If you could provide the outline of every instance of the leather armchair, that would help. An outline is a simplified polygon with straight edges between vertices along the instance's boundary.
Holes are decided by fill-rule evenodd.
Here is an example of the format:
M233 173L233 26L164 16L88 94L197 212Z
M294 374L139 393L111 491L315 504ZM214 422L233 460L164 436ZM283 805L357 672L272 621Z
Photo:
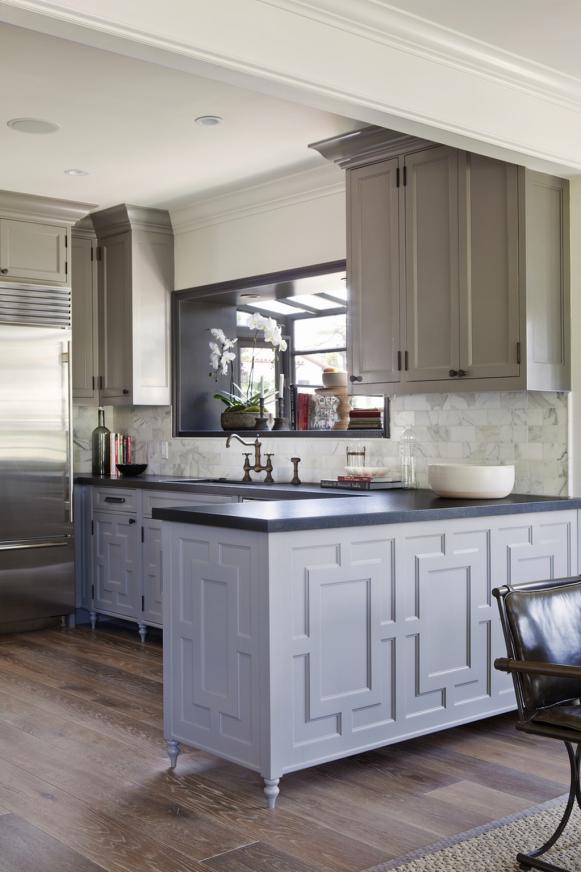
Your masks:
M564 868L540 859L557 841L566 827L576 801L581 808L580 766L581 750L581 577L497 588L492 591L498 602L508 657L495 660L496 669L512 674L518 706L517 730L562 740L568 753L571 774L569 794L563 817L551 838L535 852L517 854L517 862L526 868L563 872Z

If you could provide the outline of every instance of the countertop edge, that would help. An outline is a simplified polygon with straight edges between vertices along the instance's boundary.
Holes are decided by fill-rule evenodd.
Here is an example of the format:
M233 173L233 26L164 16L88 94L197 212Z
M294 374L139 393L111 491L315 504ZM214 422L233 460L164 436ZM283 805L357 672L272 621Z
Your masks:
M187 508L164 508L154 509L152 515L156 520L268 533L276 533L348 527L374 526L423 521L535 513L546 511L575 510L581 508L581 499L561 498L546 498L542 500L532 497L530 502L526 501L515 503L492 503L432 508L383 510L366 507L365 511L347 515L343 513L336 515L328 514L318 518L285 518L269 519L231 514L213 507ZM333 508L327 504L327 510Z

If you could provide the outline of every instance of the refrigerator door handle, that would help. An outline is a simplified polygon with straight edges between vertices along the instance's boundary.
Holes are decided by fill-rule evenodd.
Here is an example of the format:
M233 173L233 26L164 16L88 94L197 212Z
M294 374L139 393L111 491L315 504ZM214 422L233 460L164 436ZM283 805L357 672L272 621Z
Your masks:
M66 539L34 542L29 541L25 542L14 542L0 543L0 551L6 551L27 550L56 547L61 548L68 545L72 545L72 538Z
M65 510L67 513L67 520L72 525L74 521L73 482L74 446L73 419L73 391L72 368L72 344L70 339L66 344L66 350L62 356L63 363L66 368L66 389L68 400L67 443L67 494L65 500Z

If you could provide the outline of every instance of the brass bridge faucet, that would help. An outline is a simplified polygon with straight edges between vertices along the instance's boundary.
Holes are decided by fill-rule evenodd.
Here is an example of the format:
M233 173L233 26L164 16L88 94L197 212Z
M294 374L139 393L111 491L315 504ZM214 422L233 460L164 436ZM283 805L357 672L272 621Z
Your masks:
M237 433L232 433L227 437L226 444L226 448L230 447L231 440L235 439L245 446L253 446L255 451L254 465L250 465L250 453L244 453L245 460L243 465L244 475L242 481L246 483L251 482L250 471L259 472L266 471L265 483L275 483L272 476L273 466L271 459L273 455L272 453L266 453L266 464L263 465L261 457L261 448L260 433L253 442L244 441Z

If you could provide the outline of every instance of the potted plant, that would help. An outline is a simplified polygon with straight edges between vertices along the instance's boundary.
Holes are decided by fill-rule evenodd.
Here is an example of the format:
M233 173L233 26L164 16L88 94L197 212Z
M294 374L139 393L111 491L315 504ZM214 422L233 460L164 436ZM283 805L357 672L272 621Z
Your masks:
M234 362L237 356L235 349L237 338L228 338L220 328L211 328L210 333L213 338L209 343L210 351L210 376L217 380L220 375L230 374L230 391L220 390L214 394L214 398L222 402L226 407L221 416L221 424L223 429L228 431L237 429L248 430L256 429L256 420L263 415L264 401L273 395L273 391L265 394L262 378L258 390L254 383L254 347L253 349L248 384L245 391L234 381ZM265 340L273 346L276 354L286 350L287 344L282 336L281 329L275 319L254 313L249 322L249 326L254 332L254 342L256 343L257 332L263 332Z

